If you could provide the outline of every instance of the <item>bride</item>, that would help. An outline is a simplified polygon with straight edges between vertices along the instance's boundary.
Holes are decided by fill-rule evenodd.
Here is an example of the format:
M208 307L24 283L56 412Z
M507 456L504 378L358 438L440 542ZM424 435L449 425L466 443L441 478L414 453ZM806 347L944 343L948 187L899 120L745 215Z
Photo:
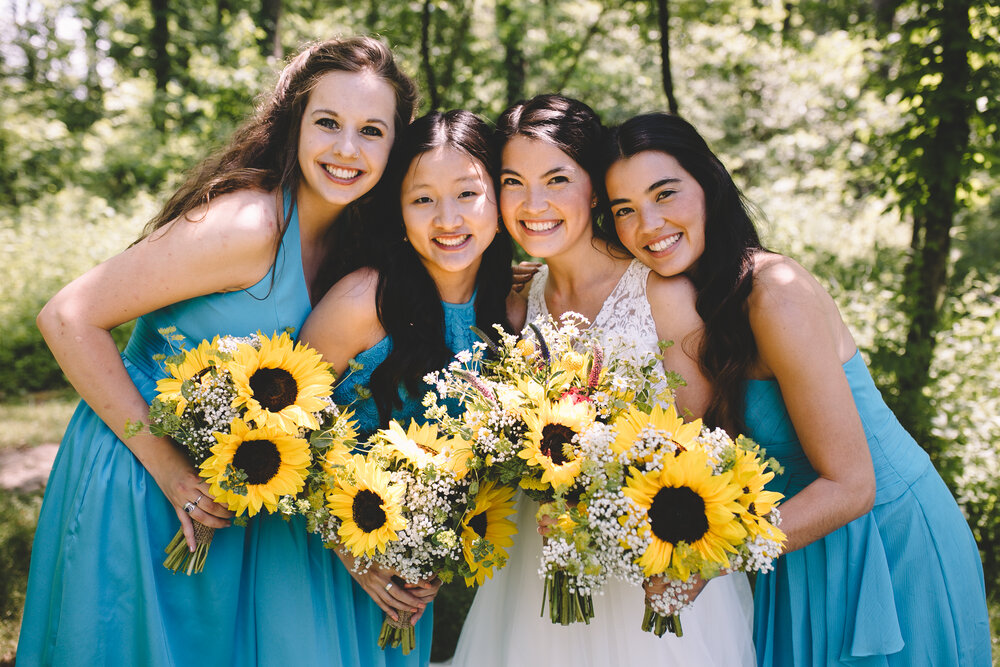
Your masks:
M710 388L694 359L684 349L695 349L702 324L693 308L692 287L686 279L663 279L629 257L599 225L599 153L601 126L596 114L583 103L555 95L542 95L509 108L497 122L503 150L500 177L500 207L503 220L514 239L531 255L547 261L528 285L527 322L547 313L557 317L570 310L581 314L593 323L608 354L656 353L658 339L677 343L664 351L664 368L680 373L688 383L676 391L678 406L700 416L708 404ZM465 623L452 664L457 665L495 666L688 665L729 667L755 664L751 633L751 594L745 574L732 574L708 581L691 606L682 612L684 635L657 637L640 629L644 609L642 588L614 580L594 597L594 617L590 624L556 625L541 615L543 586L538 571L542 542L535 519L538 504L521 495L518 504L518 535L506 566L479 590Z

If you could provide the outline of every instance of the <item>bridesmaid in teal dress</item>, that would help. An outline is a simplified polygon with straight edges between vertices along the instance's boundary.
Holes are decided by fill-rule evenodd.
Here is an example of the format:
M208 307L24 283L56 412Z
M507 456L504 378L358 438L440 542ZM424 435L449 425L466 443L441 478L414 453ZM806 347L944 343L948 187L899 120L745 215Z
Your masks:
M433 112L416 120L397 140L387 177L387 192L395 193L392 214L370 225L383 253L375 265L350 273L330 289L304 325L301 339L321 352L341 378L334 395L338 404L352 403L362 434L369 434L395 418L406 427L412 418L422 422L423 375L446 366L455 353L470 349L477 338L469 328L474 325L489 333L496 322L511 330L506 308L511 285L511 242L499 224L492 174L496 163L488 126L474 114L465 111ZM429 663L432 630L429 606L441 583L436 581L400 586L392 571L374 565L364 573L355 575L355 614L359 627L359 646L363 665L381 664L383 652L376 645L384 614L394 615L397 608L415 611L417 664ZM512 317L523 320L523 302L516 297L510 299ZM394 662L399 649L388 649L384 660ZM352 556L337 550L347 566L354 564Z
M232 513L216 502L178 446L146 433L124 439L125 423L144 419L163 369L151 357L170 350L160 327L173 326L191 346L208 337L299 329L311 309L310 287L326 252L325 238L338 235L383 173L394 138L413 116L415 85L396 67L391 52L376 39L354 38L312 44L288 64L268 101L234 136L226 149L200 165L133 246L67 285L42 309L37 322L62 368L83 399L63 439L48 484L35 539L17 657L18 665L276 665L361 665L349 574L303 527L260 515L245 528L229 526ZM193 520L218 529L203 572L193 576L171 574L162 564L165 547L180 523L193 549ZM119 356L108 330L138 317L125 353Z
M626 248L660 275L687 274L697 286L696 306L705 323L703 342L693 350L715 387L715 398L705 420L751 436L785 467L767 488L784 493L781 515L788 542L773 571L757 577L755 592L755 643L760 666L881 665L989 666L991 645L982 568L977 546L959 507L923 451L885 405L832 298L809 273L792 260L762 248L742 196L725 168L692 126L676 116L649 114L633 118L612 132L606 146L606 183L617 232Z

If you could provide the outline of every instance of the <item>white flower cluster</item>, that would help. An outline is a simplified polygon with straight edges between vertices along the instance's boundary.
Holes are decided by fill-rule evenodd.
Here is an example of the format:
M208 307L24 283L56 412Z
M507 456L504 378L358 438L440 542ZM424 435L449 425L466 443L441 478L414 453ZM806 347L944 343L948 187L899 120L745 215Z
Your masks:
M416 472L404 468L393 472L391 476L392 482L406 485L406 492L401 503L407 522L406 528L397 533L399 539L389 542L384 553L377 555L375 559L379 564L392 568L405 580L412 583L432 578L444 562L462 559L461 544L453 527L457 506L464 507L467 500L468 483L448 474L439 474L432 465Z
M690 593L694 585L694 578L690 577L687 581L680 581L668 579L662 580L666 587L663 593L646 596L650 606L657 614L666 615L679 612L691 604Z
M207 375L202 383L192 385L188 397L188 402L182 417L182 429L173 437L182 445L187 448L197 462L209 457L211 448L217 444L214 432L229 432L231 422L238 415L238 411L231 406L236 396L228 371L217 376Z
M540 577L544 579L557 572L564 572L569 575L569 592L590 595L601 593L606 577L600 563L591 549L581 550L576 542L561 537L546 539L543 544L539 572Z

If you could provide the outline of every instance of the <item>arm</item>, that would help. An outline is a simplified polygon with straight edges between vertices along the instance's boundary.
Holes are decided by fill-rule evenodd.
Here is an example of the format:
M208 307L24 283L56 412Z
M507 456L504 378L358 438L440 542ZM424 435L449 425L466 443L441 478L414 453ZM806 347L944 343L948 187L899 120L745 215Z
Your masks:
M824 536L869 511L875 497L875 480L868 444L842 365L856 348L833 301L812 276L792 260L778 256L766 256L759 261L754 286L748 301L750 323L757 343L763 371L772 374L778 383L790 417L803 449L819 478L781 505L782 527L788 537L786 552L798 549Z
M656 328L657 335L660 340L671 341L672 345L663 351L663 367L665 371L679 373L687 385L676 389L676 398L680 414L689 413L695 418L701 417L709 405L712 388L702 372L697 358L703 327L702 321L695 308L695 289L690 280L682 276L664 278L650 271L647 283L647 294Z
M191 549L195 548L191 517L212 528L226 527L232 513L211 501L208 485L197 475L186 455L170 442L147 433L124 439L126 422L147 420L148 406L127 373L110 333L111 328L161 307L195 296L252 285L266 273L272 260L276 230L276 212L271 194L247 191L220 197L201 211L196 221L178 220L79 277L57 293L40 312L36 322L57 361L83 399L136 456L174 506ZM181 509L186 502L192 502L200 495L206 496L190 516Z
M371 268L362 268L346 276L331 288L312 312L303 325L300 340L316 349L333 367L339 378L346 370L349 360L373 346L385 337L386 333L377 317L376 300L378 273ZM396 609L407 609L415 613L410 622L415 623L421 617L426 606L435 596L441 584L438 580L403 585L393 570L373 564L362 574L355 570L355 557L340 549L335 549L351 575L385 613L397 619Z

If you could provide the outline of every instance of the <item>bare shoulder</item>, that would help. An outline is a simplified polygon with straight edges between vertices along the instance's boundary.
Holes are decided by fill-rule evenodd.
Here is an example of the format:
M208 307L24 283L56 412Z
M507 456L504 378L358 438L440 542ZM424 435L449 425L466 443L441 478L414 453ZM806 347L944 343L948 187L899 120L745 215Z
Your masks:
M379 277L378 271L370 267L362 267L345 276L330 288L316 309L325 308L335 309L341 314L363 319L367 321L373 318L377 319L376 296Z
M646 293L657 329L661 336L669 332L672 338L682 337L702 327L702 323L695 307L697 294L695 287L691 280L683 275L663 277L650 270L647 280Z
M300 339L315 348L333 365L339 374L347 367L348 360L373 346L387 335L378 318L376 303L378 272L370 268L362 268L347 275L330 288L308 317L302 328Z
M168 224L153 237L179 236L188 238L200 244L206 243L235 252L263 249L273 249L279 234L279 214L275 193L256 189L244 189L217 196L209 202L194 209L184 216Z
M820 300L826 293L815 278L795 260L779 254L761 252L755 257L753 285L748 301L751 311L759 307L767 309L787 305L804 305L809 302Z

